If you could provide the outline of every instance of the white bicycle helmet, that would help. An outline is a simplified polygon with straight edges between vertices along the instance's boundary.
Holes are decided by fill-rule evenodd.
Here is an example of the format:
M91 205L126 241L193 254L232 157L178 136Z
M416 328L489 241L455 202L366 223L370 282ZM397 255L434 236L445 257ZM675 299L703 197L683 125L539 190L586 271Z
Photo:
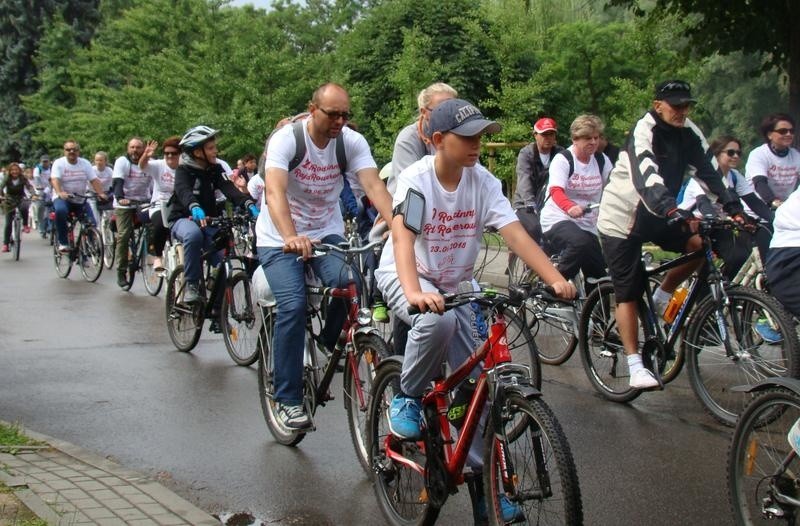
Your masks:
M181 139L179 145L184 152L188 152L196 149L217 135L219 131L204 125L200 125L189 129Z

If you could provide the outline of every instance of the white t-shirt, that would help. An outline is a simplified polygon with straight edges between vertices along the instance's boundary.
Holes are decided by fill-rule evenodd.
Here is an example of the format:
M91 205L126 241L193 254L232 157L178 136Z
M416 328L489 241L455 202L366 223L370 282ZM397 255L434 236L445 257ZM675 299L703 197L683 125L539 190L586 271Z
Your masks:
M112 179L113 173L110 167L106 166L102 172L98 171L96 166L93 165L92 167L95 174L100 181L103 189L108 190L112 188Z
M333 234L343 235L344 224L339 205L339 196L343 187L343 179L336 159L335 142L332 138L324 149L319 149L309 138L306 119L303 126L306 148L306 155L297 167L288 176L286 194L292 219L298 235L305 235L312 239L320 239ZM377 168L366 140L362 135L345 126L342 131L347 162L346 176L352 185L358 182L356 173L364 169ZM287 125L276 132L269 141L265 169L276 168L286 170L295 153L293 126ZM268 213L261 213L256 223L257 247L283 247L284 240L274 225Z
M84 158L78 158L75 164L70 164L66 157L62 157L53 162L51 173L51 178L60 179L62 190L68 193L81 195L85 194L87 183L93 180L97 177L91 164Z
M775 213L775 218L773 224L774 232L769 248L800 247L800 188L791 193L787 199L778 207Z
M604 185L613 166L608 157L603 154L605 161L602 175L596 159L593 154L587 164L579 161L575 153L575 148L573 144L568 148L572 154L574 166L574 172L570 177L568 160L563 154L556 154L551 161L549 169L549 178L547 186L547 199L540 214L542 231L547 232L554 224L567 220L575 222L577 226L586 231L597 234L597 209L592 210L578 218L572 218L555 203L550 193L552 186L563 188L567 197L576 204L580 206L599 203Z
M722 207L715 195L705 192L701 185L695 178L691 178L688 183L685 189L682 200L678 205L679 209L690 210L695 206L697 197L706 194L714 205L718 215L721 215L723 211ZM742 196L755 192L752 183L740 173L732 168L723 179L724 184L727 189L733 189L737 196ZM746 204L742 203L749 216L758 217ZM703 216L699 210L695 209L693 214L698 217ZM735 184L734 181L734 172L735 174Z
M252 176L248 182L247 187L248 191L251 196L256 202L256 206L260 209L262 205L262 201L265 199L264 194L264 181L260 174L256 174Z
M122 198L134 201L143 202L149 202L151 197L152 181L151 177L142 171L138 165L130 162L127 157L123 156L116 159L113 171L113 179L123 179L124 181ZM117 196L114 197L114 206L120 208L133 208L130 206L124 206L119 205Z
M748 157L745 169L747 179L752 183L755 176L766 176L770 187L776 198L782 201L786 200L796 187L800 178L800 152L794 148L790 148L789 153L783 157L776 156L769 148L769 144L763 144L752 151Z
M394 195L393 207L404 201L410 187L418 191L425 197L425 218L421 234L416 237L414 247L417 271L420 276L446 292L455 292L460 282L472 280L474 265L481 247L481 239L485 227L502 228L518 219L509 201L502 193L500 181L481 165L464 168L457 190L451 192L443 189L436 176L434 166L435 156L426 156L401 172L397 180L397 190ZM378 273L397 273L391 236L383 250Z
M174 187L175 171L167 165L166 160L156 160L150 159L145 170L146 174L152 179L153 187L151 202L164 204L169 200L173 192Z

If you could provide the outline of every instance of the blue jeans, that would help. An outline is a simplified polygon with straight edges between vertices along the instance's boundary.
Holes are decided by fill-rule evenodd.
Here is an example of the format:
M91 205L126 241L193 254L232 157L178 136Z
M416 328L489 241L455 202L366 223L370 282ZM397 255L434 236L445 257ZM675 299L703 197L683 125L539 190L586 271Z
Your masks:
M67 219L70 212L77 214L85 213L93 224L96 224L93 217L91 210L88 203L74 203L57 198L53 200L53 206L55 213L55 219L58 245L68 245Z
M302 404L303 399L303 360L307 305L305 281L304 262L297 260L297 254L283 253L282 248L258 247L258 256L277 303L274 332L272 347L275 365L275 400L290 405ZM315 274L326 287L344 287L348 284L346 264L340 254L331 254L308 260ZM347 315L347 306L341 299L334 299L328 307L325 325L321 334L324 345L330 350L334 348ZM333 235L323 239L323 243L334 244L345 241L341 236ZM353 274L360 291L360 279L354 269Z
M184 255L184 276L186 281L197 284L203 278L202 255L203 251L210 248L215 234L219 228L209 226L202 228L191 219L181 218L176 221L171 230L172 234L176 240L182 243ZM219 252L215 252L209 256L210 262L214 265L218 264L220 260Z

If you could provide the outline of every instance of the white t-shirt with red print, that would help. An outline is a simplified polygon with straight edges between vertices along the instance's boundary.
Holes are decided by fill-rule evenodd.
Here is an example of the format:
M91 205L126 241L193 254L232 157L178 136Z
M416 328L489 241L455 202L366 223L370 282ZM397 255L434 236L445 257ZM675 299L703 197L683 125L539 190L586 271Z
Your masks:
M152 179L153 187L151 202L159 204L166 203L170 198L173 192L174 188L175 171L168 166L164 159L157 160L149 159L145 173Z
M790 148L789 153L783 157L775 155L770 149L768 144L764 144L754 149L749 155L745 168L745 174L748 180L753 184L753 178L759 176L766 176L770 188L778 200L785 201L797 186L800 178L800 152L794 148Z
M461 179L455 191L448 191L442 187L435 173L434 156L426 156L401 172L397 179L397 188L394 194L393 207L405 200L409 188L415 189L425 197L424 221L421 234L416 237L414 247L417 271L420 276L446 292L456 292L459 282L472 280L474 265L480 251L483 232L486 227L500 229L518 219L508 199L503 195L500 181L481 165L464 168ZM390 237L383 251L377 273L397 273L392 242Z
M70 164L66 157L61 157L53 163L50 177L61 180L61 189L65 192L78 195L85 195L87 183L93 180L97 177L93 168L89 161L83 158L78 158L75 164Z
M339 196L343 187L343 178L336 159L336 140L332 138L324 149L318 148L311 140L308 134L307 120L303 120L303 127L306 146L306 154L297 167L289 173L286 193L291 215L297 234L306 236L312 239L320 239L333 234L344 235L344 224L339 205ZM354 130L344 126L342 131L347 163L346 176L352 185L358 185L357 172L370 168L377 168L366 139ZM296 149L293 126L287 125L276 132L269 141L267 152L265 182L269 175L269 168L287 169ZM257 247L279 247L284 245L284 241L271 219L269 213L261 213L256 224Z

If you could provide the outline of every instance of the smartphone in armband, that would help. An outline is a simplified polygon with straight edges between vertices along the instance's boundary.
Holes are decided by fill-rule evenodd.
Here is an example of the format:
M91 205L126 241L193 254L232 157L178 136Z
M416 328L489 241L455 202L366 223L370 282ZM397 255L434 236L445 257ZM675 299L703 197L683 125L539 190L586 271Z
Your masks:
M403 215L404 226L419 236L422 229L425 210L425 197L417 190L410 188L407 191L406 198L394 208L394 215Z

